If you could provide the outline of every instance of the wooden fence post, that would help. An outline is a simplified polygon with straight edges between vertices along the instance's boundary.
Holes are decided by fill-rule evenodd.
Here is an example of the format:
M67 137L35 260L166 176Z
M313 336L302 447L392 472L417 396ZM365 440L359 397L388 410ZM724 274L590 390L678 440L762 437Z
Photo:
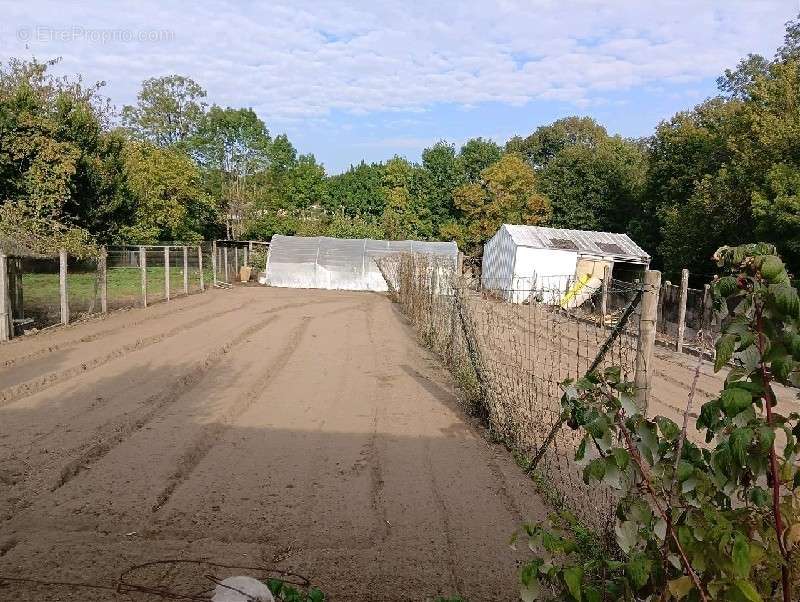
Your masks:
M218 270L217 261L217 248L216 241L212 241L212 250L211 254L212 266L213 280L213 284L215 287L218 279L217 274Z
M607 265L604 268L604 273L602 282L601 303L601 325L605 325L605 318L608 312L608 299L610 284L610 279L611 271Z
M644 273L643 286L643 291L640 308L639 325L639 334L636 353L634 382L635 386L635 395L636 403L645 416L647 412L648 399L651 386L652 372L650 368L655 340L658 303L661 281L661 272L648 270Z
M245 266L249 265L249 254L248 247L244 247L243 250L244 255L243 264Z
M183 281L184 295L189 295L188 265L188 247L183 246Z
M204 281L203 264L202 245L198 245L197 249L198 255L199 277L199 283L200 291L203 292L204 290Z
M224 279L227 284L229 281L229 277L228 254L228 247L224 246L222 250L224 267Z
M69 323L70 317L68 297L67 274L67 251L64 249L60 249L59 254L59 277L60 299L60 312L61 322L64 326Z
M101 308L102 313L108 313L108 301L107 297L108 293L107 270L107 250L106 246L102 246L98 260L98 268L99 288Z
M147 308L147 271L146 248L143 246L139 246L138 250L139 254L139 261L141 277L141 285L142 307Z
M234 248L234 280L238 280L239 268L239 251L238 246Z
M8 296L10 300L10 313L12 320L12 324L14 318L24 318L24 312L22 270L22 262L21 258L12 258L6 258L7 272L7 282Z
M13 336L13 320L9 292L8 265L8 258L6 254L0 252L0 341L9 341Z
M170 246L164 246L164 267L165 289L165 299L167 302L170 301Z
M706 333L710 333L713 314L713 311L711 295L711 288L710 284L704 284L703 307L703 313L701 327Z
M677 352L682 353L685 334L685 325L687 302L689 270L684 268L681 273L681 280L679 296L678 321L677 327L676 348Z

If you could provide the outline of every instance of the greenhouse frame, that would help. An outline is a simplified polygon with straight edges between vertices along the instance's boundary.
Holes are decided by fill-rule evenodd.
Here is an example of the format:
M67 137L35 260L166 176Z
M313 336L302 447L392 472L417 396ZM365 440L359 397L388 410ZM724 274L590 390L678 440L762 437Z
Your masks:
M275 235L271 239L266 269L266 284L275 287L386 292L387 285L374 259L386 256L404 253L422 254L452 261L454 269L458 262L458 248L456 242L393 241L366 239L343 239L324 237L306 237Z

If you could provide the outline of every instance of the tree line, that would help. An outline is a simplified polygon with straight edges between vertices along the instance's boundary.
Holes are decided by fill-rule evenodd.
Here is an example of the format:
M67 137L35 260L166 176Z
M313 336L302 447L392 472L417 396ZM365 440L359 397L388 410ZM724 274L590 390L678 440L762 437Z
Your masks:
M718 79L718 95L659 124L651 136L637 140L611 134L591 117L566 117L502 144L476 137L459 146L442 140L423 151L419 163L397 156L381 163L357 163L341 174L329 175L312 154L300 154L285 134L273 135L254 110L208 104L206 91L191 78L175 75L144 80L135 104L116 111L102 94L102 83L88 86L80 80L52 76L53 63L12 59L0 68L0 233L59 245L89 242L146 244L162 240L194 241L216 237L269 239L274 233L347 237L456 240L468 254L479 255L484 241L504 222L629 233L670 276L685 267L700 275L712 271L711 255L717 247L760 239L774 244L795 270L800 262L800 20L788 23L784 42L771 59L751 54Z

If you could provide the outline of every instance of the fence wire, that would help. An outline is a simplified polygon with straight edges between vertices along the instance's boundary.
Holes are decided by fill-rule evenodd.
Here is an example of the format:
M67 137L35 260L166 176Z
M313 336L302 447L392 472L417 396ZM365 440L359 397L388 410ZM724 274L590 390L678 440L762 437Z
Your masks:
M562 381L581 377L587 372L627 306L638 301L639 284L610 280L606 287L585 289L571 277L531 280L515 279L510 289L472 277L456 275L451 264L420 255L400 255L377 260L395 298L420 335L421 339L447 362L462 389L470 411L483 415L493 436L529 458L538 451L561 415ZM614 501L612 490L597 485L587 486L582 480L582 466L594 457L589 453L580 464L573 459L581 436L567 427L560 429L538 465L537 472L560 498L585 524L601 530L609 529ZM634 315L611 343L598 368L619 365L626 380L634 381L639 319Z
M11 290L11 308L17 334L22 330L39 329L60 323L59 259L46 258L40 259L26 258L9 258L9 282Z

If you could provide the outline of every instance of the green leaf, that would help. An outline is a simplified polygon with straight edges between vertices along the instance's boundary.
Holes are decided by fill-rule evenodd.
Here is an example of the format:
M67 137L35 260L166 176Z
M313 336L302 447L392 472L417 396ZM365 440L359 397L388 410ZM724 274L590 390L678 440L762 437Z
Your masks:
M575 453L575 460L580 461L584 459L586 450L587 442L588 437L585 436L581 441Z
M745 599L751 602L763 602L761 597L753 585L747 580L742 579L735 582L735 586Z
M522 585L520 589L520 597L523 602L534 602L540 598L542 590L540 582L537 578L533 578L527 583Z
M605 475L606 469L605 458L595 458L583 470L583 481L588 484L593 479L599 481L601 481Z
M751 567L750 548L748 539L742 533L737 533L734 540L731 558L733 565L735 574L737 578L743 579L749 576Z
M770 282L775 282L785 270L784 265L780 258L774 255L770 255L764 257L760 267L760 272L765 279Z
M684 575L684 576L668 581L668 589L673 597L679 600L685 597L694 587L692 580L689 576Z
M738 289L737 279L732 276L725 276L714 282L714 291L717 297L727 298L735 293Z
M630 553L638 541L638 525L631 521L618 521L615 525L615 531L617 542L623 552Z
M694 465L690 463L685 461L681 461L678 467L677 475L676 475L679 482L684 481L693 475L695 470Z
M308 598L310 602L324 602L325 596L323 592L317 588L313 587L308 591Z
M659 517L654 525L653 529L654 533L659 539L659 540L664 541L666 537L667 527L666 521L662 518Z
M790 317L797 317L800 313L800 300L797 291L791 285L784 283L778 284L770 285L770 291L773 295L776 305L780 311Z
M611 383L616 384L620 382L621 378L621 368L618 366L611 366L604 371L604 376L605 380Z
M667 441L673 441L677 439L680 434L681 430L675 422L668 418L661 416L655 417L655 420L659 429L664 437Z
M630 457L628 451L622 448L614 448L611 452L616 463L617 467L623 470L629 465Z
M763 507L767 505L770 501L770 497L766 490L759 486L755 486L749 493L749 497L752 503L759 507Z
M775 439L775 433L774 429L768 426L764 425L759 428L758 434L759 438L760 448L762 452L767 452L772 446Z
M792 370L794 365L794 363L791 355L785 354L787 355L782 355L773 359L771 363L771 370L773 374L778 381L785 382Z
M751 443L753 436L753 430L749 428L736 428L729 434L729 443L733 459L739 467L746 465L748 449Z
M719 338L716 344L716 356L714 366L714 372L718 371L729 362L733 354L736 341L736 335L726 334Z
M586 602L602 602L602 595L601 591L594 587L589 587L584 590L584 595Z
M643 553L635 553L626 564L625 572L634 588L636 590L640 589L648 582L652 568L652 560Z
M584 571L582 567L571 567L564 570L563 575L564 580L569 592L574 599L579 602L581 601L581 585Z
M751 405L752 401L752 396L750 392L738 387L729 387L722 391L720 398L723 410L727 416L732 417L736 415Z

